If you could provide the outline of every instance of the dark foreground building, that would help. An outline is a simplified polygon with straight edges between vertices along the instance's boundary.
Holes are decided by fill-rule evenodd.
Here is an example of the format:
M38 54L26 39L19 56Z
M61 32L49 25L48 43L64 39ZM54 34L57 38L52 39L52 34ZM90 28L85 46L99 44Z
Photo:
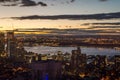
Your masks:
M32 80L61 80L61 79L62 73L61 75L62 71L61 72L62 68L62 63L58 61L48 60L46 61L37 61L30 64L30 68L32 69Z

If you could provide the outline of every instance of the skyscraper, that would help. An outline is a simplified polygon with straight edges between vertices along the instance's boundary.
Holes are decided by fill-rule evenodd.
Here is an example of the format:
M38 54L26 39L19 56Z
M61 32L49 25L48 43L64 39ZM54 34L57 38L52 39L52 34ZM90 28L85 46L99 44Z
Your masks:
M0 33L0 55L4 50L4 34L2 33Z
M81 51L80 47L77 47L77 50L72 50L71 63L71 69L72 69L78 73L80 72L84 72L85 66L87 61L86 60L86 54L82 54Z
M8 57L12 57L15 56L15 51L16 53L15 49L16 51L16 47L14 35L14 31L7 31L6 34L6 41L7 39L6 44L6 48L7 46L6 51L8 55Z

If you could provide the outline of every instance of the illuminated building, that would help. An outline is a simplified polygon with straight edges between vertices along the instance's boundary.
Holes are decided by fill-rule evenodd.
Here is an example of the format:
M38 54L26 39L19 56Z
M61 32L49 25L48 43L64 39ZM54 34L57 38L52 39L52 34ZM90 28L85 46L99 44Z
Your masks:
M120 69L120 55L115 55L114 58L115 66L116 68Z
M95 65L98 65L100 67L105 67L106 66L108 62L107 61L107 56L105 55L97 55L95 59L95 63L94 61Z

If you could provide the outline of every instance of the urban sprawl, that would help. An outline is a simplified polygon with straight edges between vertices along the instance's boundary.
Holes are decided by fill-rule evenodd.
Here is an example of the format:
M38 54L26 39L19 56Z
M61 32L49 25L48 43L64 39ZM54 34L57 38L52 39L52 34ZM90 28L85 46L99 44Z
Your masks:
M113 44L112 48L120 49L119 48L120 43L118 38L117 36L115 41L112 41L114 40L109 38L107 39L103 39L99 37L95 36L91 38L82 38L83 39L77 38L72 38L67 35L61 36L55 36L55 35L51 37L51 36L43 38L45 36L41 36L37 41L37 37L34 37L32 34L32 37L27 36L23 36L25 34L21 34L22 36L21 38L19 35L14 34L14 31L10 30L12 31L1 32L0 35L0 80L120 80L120 55L109 56L105 55L86 55L86 53L82 53L80 46L80 43L83 47L83 45L87 46L96 46L109 47ZM71 53L65 52L67 53L62 53L62 51L58 51L57 53L53 54L40 54L32 52L27 52L24 48L24 46L38 46L36 45L53 46L76 46L76 49L71 51ZM74 43L76 44L71 44Z

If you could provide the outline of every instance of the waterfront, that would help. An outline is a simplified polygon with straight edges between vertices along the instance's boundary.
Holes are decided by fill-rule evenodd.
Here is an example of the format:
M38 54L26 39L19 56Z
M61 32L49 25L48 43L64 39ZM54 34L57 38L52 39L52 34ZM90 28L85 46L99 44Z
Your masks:
M119 78L120 72L120 62L119 47L110 48L100 47L89 47L77 46L77 45L73 47L67 45L55 47L48 46L44 46L38 43L30 43L32 42L28 40L28 45L31 44L32 44L30 48L30 46L26 46L26 48L22 41L21 43L20 41L15 39L14 34L14 32L7 32L7 36L5 37L4 34L1 34L0 45L1 48L0 53L1 53L0 60L0 80L30 80L28 79L35 80L60 80L120 80L120 76ZM5 38L7 41L6 42L5 44L4 42ZM7 45L7 48L4 47L4 45Z
M71 53L72 50L76 49L76 47L57 47L43 46L35 46L33 47L24 47L26 51L31 52L37 53L40 54L54 54L58 52L56 51L62 51L64 53L69 52L67 53ZM105 55L109 56L120 55L120 50L116 50L111 48L103 48L89 47L83 47L82 45L81 50L81 52L86 54L89 55Z

